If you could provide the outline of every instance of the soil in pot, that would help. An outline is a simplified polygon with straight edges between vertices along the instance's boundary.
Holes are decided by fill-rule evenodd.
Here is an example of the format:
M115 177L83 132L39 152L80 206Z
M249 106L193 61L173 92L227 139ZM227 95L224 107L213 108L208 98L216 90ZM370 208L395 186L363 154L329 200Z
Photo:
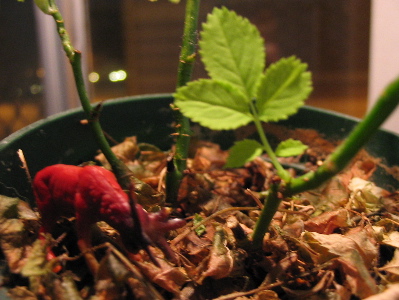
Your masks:
M40 219L25 202L7 198L2 198L2 251L8 263L3 278L13 298L23 297L61 299L67 293L79 299L97 296L101 299L150 299L148 293L164 299L320 299L338 297L342 299L365 298L379 292L380 287L396 281L397 215L398 208L394 168L388 167L390 156L384 162L363 150L348 168L328 183L317 189L283 201L264 240L262 251L252 251L248 240L262 204L259 193L267 188L275 173L266 157L260 157L240 169L223 169L227 154L225 150L227 134L234 138L252 135L250 126L239 132L211 133L211 141L203 139L203 133L210 133L194 125L193 130L199 134L193 141L192 155L184 182L179 194L179 206L171 215L186 219L187 225L169 233L167 238L178 259L177 265L163 259L163 253L156 247L150 248L159 263L154 265L144 251L136 255L133 263L128 261L119 249L103 242L118 242L118 233L103 223L95 235L98 246L94 250L102 264L97 279L91 276L77 250L73 219L61 220L57 233L60 237L53 251L59 256L61 269L46 260L47 248L36 244ZM278 140L289 135L301 140L311 146L303 156L285 159L283 164L293 172L305 172L314 168L327 156L340 140L328 139L310 129L295 129L273 125L266 129ZM127 149L136 148L138 152L127 159L127 163L137 176L156 188L162 188L167 155L163 146L162 151L141 142L157 143L138 135L136 144L134 138L128 141ZM392 173L382 190L369 181L379 170L387 170ZM84 160L93 160L95 155L89 157L83 154ZM65 157L49 164L65 162ZM146 207L154 211L158 207Z

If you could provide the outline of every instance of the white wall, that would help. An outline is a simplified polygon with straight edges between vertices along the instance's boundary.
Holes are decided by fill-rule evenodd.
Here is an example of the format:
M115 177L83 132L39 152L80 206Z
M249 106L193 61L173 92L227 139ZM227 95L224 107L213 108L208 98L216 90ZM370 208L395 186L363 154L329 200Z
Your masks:
M370 61L369 92L369 108L371 107L383 90L385 86L399 76L399 0L372 0L371 13ZM383 128L399 133L399 109L397 109L385 123Z

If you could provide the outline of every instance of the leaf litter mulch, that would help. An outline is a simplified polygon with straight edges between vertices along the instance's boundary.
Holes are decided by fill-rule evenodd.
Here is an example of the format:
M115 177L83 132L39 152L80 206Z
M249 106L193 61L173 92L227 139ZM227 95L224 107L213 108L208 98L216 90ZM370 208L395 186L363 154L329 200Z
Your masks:
M40 220L38 213L22 200L3 196L0 200L0 230L2 257L1 292L7 291L10 299L238 299L370 299L399 299L399 194L378 187L369 180L381 162L362 151L346 170L319 188L293 197L282 202L264 239L262 251L251 251L249 239L262 206L259 193L267 189L275 170L266 158L260 157L240 169L222 169L228 154L213 143L197 141L193 157L188 162L188 170L179 193L180 208L170 214L187 219L187 225L167 235L170 246L178 256L178 264L173 264L164 259L161 251L155 247L150 249L159 262L157 267L143 250L132 260L127 259L116 245L118 234L106 224L100 222L94 231L95 251L101 266L96 278L90 274L77 247L73 219L60 220L55 240L47 235L47 243L39 242L38 235ZM167 155L152 145L137 144L133 137L114 147L114 151L125 161L138 178L162 191ZM292 172L304 172L314 169L335 145L313 135L311 130L301 133L312 146L303 156L283 159ZM56 258L48 261L47 246L53 247ZM155 204L143 204L149 210L158 210ZM96 159L108 166L100 154Z

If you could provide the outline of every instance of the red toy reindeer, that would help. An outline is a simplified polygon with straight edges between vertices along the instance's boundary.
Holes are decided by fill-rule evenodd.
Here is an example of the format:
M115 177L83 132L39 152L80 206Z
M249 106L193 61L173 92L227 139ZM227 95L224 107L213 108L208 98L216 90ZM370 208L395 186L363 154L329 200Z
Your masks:
M42 232L52 232L55 224L62 217L76 217L76 226L79 248L85 256L87 263L93 274L97 272L98 262L89 250L91 246L91 226L98 221L104 221L114 228L119 232L122 242L128 251L132 253L136 252L141 248L147 248L149 243L159 246L168 259L174 260L174 255L165 238L165 233L184 225L185 221L181 219L168 219L168 215L165 210L155 213L148 213L138 204L131 205L128 195L122 190L113 173L99 166L87 166L81 167L69 165L57 164L45 168L37 173L33 182L34 191L42 222ZM136 214L137 219L133 218Z

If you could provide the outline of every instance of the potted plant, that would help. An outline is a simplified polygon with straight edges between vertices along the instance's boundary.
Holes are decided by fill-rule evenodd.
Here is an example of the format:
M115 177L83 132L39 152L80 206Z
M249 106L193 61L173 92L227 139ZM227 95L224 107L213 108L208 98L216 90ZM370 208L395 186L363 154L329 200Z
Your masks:
M247 20L224 8L217 8L209 15L201 33L200 52L211 78L188 83L195 54L196 28L199 0L188 0L177 90L175 94L122 99L101 105L90 105L83 84L79 52L74 49L63 26L63 20L53 1L35 1L44 12L54 17L67 55L71 62L84 112L74 110L40 121L0 142L2 210L2 249L9 266L10 296L62 299L64 293L76 298L104 297L108 299L234 299L285 298L356 297L365 298L386 289L396 280L396 181L390 174L382 176L383 190L368 180L380 170L398 162L396 153L390 155L386 143L399 149L398 137L380 130L366 149L387 161L381 163L364 152L350 161L397 105L399 85L397 81L387 88L377 105L362 122L310 108L300 108L311 90L310 74L305 64L293 57L281 60L265 71L263 42L254 26ZM299 142L312 135L310 142L321 142L331 148L333 144L309 131L301 132L294 128L308 128L314 120L323 120L325 125L339 120L341 133L350 135L332 154L326 149ZM99 167L74 167L94 159L99 147L107 159L97 157L104 165L108 163L115 176ZM104 131L118 140L135 135L139 143L133 139L121 144L123 149L110 150ZM192 129L199 137L215 143L198 141L193 158L188 156ZM62 216L73 219L46 227L46 219L60 220ZM209 131L197 125L191 128L187 117L216 131ZM105 221L108 225L99 222L93 233L86 229L95 221ZM289 134L292 138L273 144L273 132L278 140ZM21 155L15 154L21 148L27 167L21 169ZM32 212L38 201L41 220ZM277 121L287 129L263 124ZM33 185L25 173L27 169L35 177ZM327 134L331 126L324 126L319 132ZM169 152L172 142L170 136L175 137L174 150ZM230 150L228 155L215 142ZM167 170L166 178L162 177L161 169ZM92 273L81 267L85 262ZM152 183L155 176L160 189ZM165 211L169 206L173 218ZM93 246L94 238L102 242ZM41 221L44 230L37 229ZM104 232L112 233L104 238Z

